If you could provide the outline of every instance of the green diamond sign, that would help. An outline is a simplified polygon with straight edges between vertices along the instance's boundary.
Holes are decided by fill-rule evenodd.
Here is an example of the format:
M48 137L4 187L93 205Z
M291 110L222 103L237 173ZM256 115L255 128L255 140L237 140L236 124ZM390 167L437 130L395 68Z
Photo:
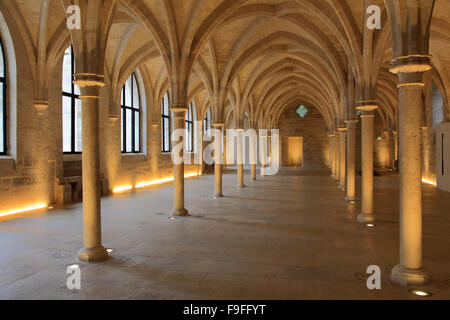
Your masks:
M308 111L308 110L305 106L301 105L296 111L298 115L299 114L300 117L303 118L307 115Z

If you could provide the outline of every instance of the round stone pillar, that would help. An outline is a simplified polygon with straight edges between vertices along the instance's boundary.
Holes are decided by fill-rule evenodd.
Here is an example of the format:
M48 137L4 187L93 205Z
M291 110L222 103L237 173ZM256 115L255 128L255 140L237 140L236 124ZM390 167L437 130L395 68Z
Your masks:
M256 181L257 180L256 175L257 175L256 172L257 172L256 168L256 164L251 164L251 179L252 181Z
M330 133L328 133L329 148L328 155L328 166L331 171L332 172L332 166L333 168L332 161L332 155L333 157L332 148L332 134ZM333 173L331 173L332 176Z
M214 156L215 160L215 194L214 199L223 198L223 187L222 183L223 179L222 174L223 163L222 144L222 139L224 124L222 123L212 123L212 127L220 133L219 137L215 136L214 140L215 146Z
M347 162L346 164L347 140L347 129L345 128L339 128L340 150L340 168L339 173L340 171L339 180L339 188L343 189L346 188L346 170Z
M374 112L377 108L376 102L371 101L360 102L360 107L356 108L361 111L361 161L362 169L361 192L361 213L358 215L357 220L362 223L373 223L375 219L373 212L373 165L374 135Z
M339 132L336 132L334 139L335 147L334 151L335 155L335 178L337 183L339 183L340 175L340 139Z
M398 164L399 146L399 142L398 131L392 131L394 142L394 154L393 169L398 169Z
M251 179L252 181L256 181L257 177L257 168L256 166L258 157L257 156L258 149L257 140L257 135L252 135L251 135L249 140L250 146L249 145L250 157L251 175ZM256 134L256 130L255 133Z
M181 160L180 163L174 163L174 208L171 213L175 216L189 216L188 212L185 208L184 203L184 147L180 149L178 156ZM173 124L173 130L183 130L183 134L178 141L172 141L173 145L176 145L180 143L184 143L186 135L185 128L185 118L188 108L186 105L182 105L170 104L170 111L172 112ZM176 152L173 149L172 152Z
M237 151L237 173L238 179L237 188L241 188L245 187L244 180L244 168L243 149L243 145L244 131L241 127L236 129Z
M80 73L74 75L74 84L80 87L82 104L82 175L84 242L84 247L78 252L79 260L87 262L98 262L106 260L108 256L107 250L102 246L101 223L101 203L100 174L100 152L99 111L100 87L105 86L104 77L100 75Z
M399 197L400 249L400 263L394 267L391 273L391 280L404 285L422 285L429 282L429 277L422 267L422 131L423 95L422 91L425 85L422 81L424 72L431 69L430 57L422 55L407 57L401 57L393 60L394 67L390 70L399 76L400 84L398 85L399 91L399 165L400 172Z
M356 134L356 126L357 120L349 120L345 121L347 126L347 184L347 192L345 200L348 201L356 201L356 177L355 156Z
M260 163L261 161L260 170L260 174L261 176L265 176L266 159L267 155L267 133L261 133L261 130L259 135L260 155Z

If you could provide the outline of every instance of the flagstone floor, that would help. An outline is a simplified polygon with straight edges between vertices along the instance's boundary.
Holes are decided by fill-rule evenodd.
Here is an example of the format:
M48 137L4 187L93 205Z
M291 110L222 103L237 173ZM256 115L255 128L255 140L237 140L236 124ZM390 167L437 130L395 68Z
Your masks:
M398 261L398 177L391 175L375 176L375 213L379 221L374 229L354 222L359 210L359 203L351 204L344 202L344 192L338 189L327 170L283 169L278 176L259 178L257 182L251 182L246 171L246 188L236 189L236 174L230 171L224 175L224 199L213 200L214 176L206 176L186 181L186 206L193 216L169 220L172 204L173 186L169 184L118 196L102 199L103 225L103 242L106 247L115 249L106 263L81 265L81 290L68 290L66 286L66 266L77 261L76 253L82 245L82 205L78 204L66 209L28 215L0 221L0 299L420 299L408 293L408 288L389 282L389 272ZM426 289L435 295L430 299L450 299L450 199L449 194L424 185L424 264L434 280ZM369 265L379 265L382 271L382 290L367 290L365 271Z

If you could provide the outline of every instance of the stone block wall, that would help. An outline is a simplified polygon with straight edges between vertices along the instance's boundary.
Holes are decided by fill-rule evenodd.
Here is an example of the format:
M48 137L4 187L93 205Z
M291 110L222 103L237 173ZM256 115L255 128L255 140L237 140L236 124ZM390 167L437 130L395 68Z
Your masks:
M288 137L303 137L303 165L305 168L316 167L326 167L328 158L329 150L328 129L324 120L319 110L314 107L306 106L309 111L305 117L301 118L296 111L299 106L294 106L287 109L280 118L279 124L280 134L280 139ZM282 150L282 159L284 159L282 165L286 165L286 154L290 150Z

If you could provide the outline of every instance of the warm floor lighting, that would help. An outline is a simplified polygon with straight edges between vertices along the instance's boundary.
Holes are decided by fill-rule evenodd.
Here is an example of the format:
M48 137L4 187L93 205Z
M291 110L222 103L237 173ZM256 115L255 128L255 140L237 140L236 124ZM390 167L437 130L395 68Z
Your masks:
M135 189L139 189L170 182L174 182L174 177L166 177L168 178L157 179L149 181L137 183L135 186ZM131 190L134 188L130 185L126 185L128 186L120 186L113 189L113 193L123 193ZM196 177L202 175L199 173L188 173L190 174L185 174L184 178L189 178Z
M429 297L433 295L432 293L421 290L414 289L410 289L412 290L409 290L409 294L410 293L417 296L424 297Z
M367 227L372 228L376 226L377 225L373 224L369 223L370 224L366 224Z
M115 250L112 248L108 248L107 251L109 253L113 253Z
M132 190L132 186L130 185L126 186L122 186L116 187L117 188L113 189L113 193L121 193L126 192Z
M424 178L423 177L422 182L430 185L437 186L437 183L431 180L429 180Z
M40 210L46 208L47 208L47 204L43 203L41 203L39 204L33 205L28 207L20 208L13 210L5 212L0 212L0 217L4 217L17 214L30 212L33 211Z

